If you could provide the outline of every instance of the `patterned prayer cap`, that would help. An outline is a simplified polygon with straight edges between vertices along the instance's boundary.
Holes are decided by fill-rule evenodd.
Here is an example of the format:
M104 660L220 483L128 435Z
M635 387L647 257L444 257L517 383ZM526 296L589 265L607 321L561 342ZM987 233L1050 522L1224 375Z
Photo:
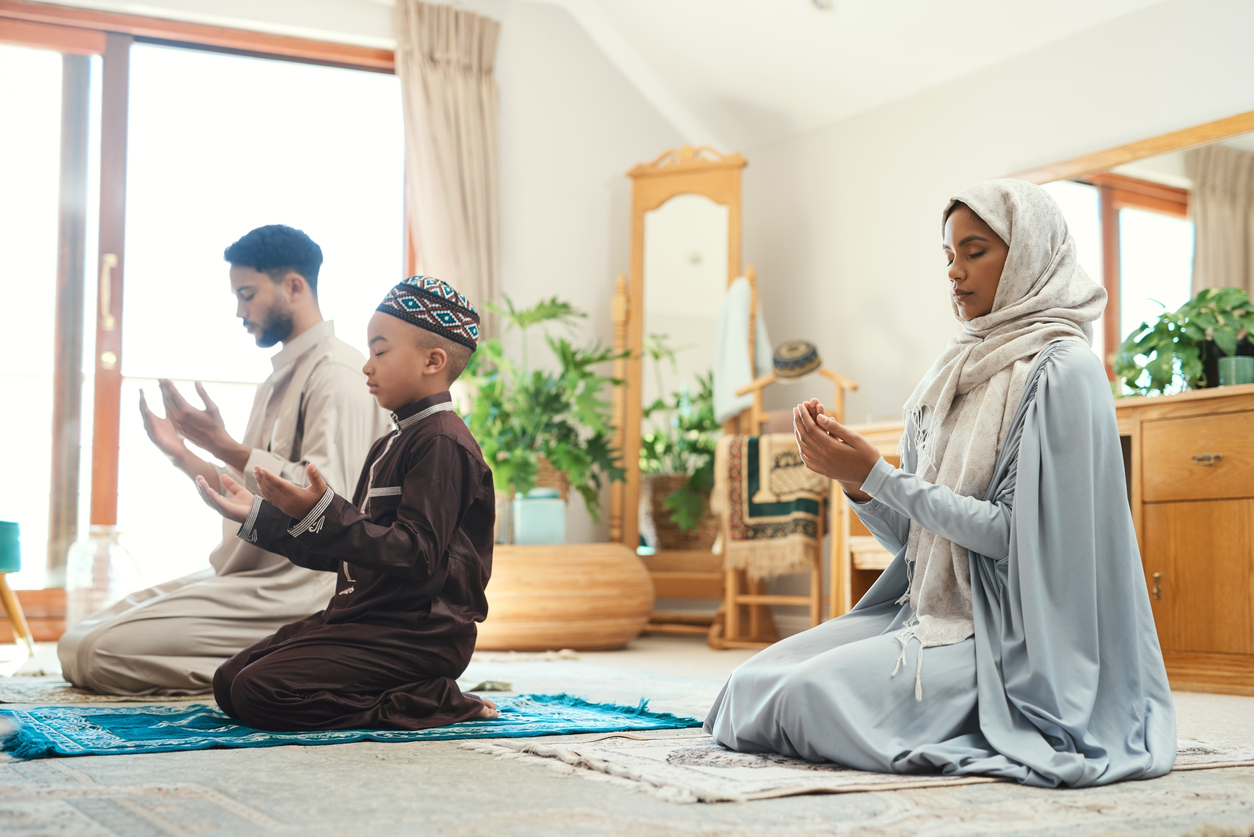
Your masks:
M480 316L464 295L457 292L447 283L437 278L419 275L410 277L397 284L388 294L377 310L394 316L475 350L479 337Z

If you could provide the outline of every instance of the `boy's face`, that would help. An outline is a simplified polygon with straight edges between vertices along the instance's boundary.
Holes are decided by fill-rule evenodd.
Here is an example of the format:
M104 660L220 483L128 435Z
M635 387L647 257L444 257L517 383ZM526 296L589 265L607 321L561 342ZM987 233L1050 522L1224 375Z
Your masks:
M447 389L447 355L443 349L422 347L425 332L418 327L385 313L376 311L368 323L368 359L363 369L370 391L385 410L393 411Z

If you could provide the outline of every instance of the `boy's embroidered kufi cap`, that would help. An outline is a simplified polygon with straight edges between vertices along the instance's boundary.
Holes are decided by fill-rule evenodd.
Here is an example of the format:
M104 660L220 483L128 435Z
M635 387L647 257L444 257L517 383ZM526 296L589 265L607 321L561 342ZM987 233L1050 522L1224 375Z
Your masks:
M434 277L414 276L402 281L391 290L377 309L475 350L479 337L480 316L464 295L454 290L448 283Z

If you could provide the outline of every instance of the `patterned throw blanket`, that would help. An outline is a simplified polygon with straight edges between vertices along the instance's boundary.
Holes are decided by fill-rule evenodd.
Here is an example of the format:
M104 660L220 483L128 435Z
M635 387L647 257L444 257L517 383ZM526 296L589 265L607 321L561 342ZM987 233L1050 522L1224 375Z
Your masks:
M714 487L710 506L723 520L723 544L724 566L729 569L744 569L752 579L769 578L788 573L805 571L811 568L818 548L819 515L826 505L831 488L830 481L806 468L799 455L795 438L792 434L772 434L761 436L725 436L720 439L716 454Z

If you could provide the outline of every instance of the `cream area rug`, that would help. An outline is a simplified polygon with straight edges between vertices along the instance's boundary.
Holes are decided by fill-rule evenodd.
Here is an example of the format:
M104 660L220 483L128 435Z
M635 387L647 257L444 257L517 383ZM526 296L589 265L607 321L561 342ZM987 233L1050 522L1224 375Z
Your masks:
M505 758L546 764L559 772L624 786L677 803L750 801L813 793L843 793L941 787L1001 782L995 778L889 774L853 770L830 764L819 764L772 754L742 754L723 748L704 733L645 736L631 733L617 733L576 740L556 739L529 742L501 740L466 742L461 748ZM1181 739L1175 771L1254 765L1254 747Z

